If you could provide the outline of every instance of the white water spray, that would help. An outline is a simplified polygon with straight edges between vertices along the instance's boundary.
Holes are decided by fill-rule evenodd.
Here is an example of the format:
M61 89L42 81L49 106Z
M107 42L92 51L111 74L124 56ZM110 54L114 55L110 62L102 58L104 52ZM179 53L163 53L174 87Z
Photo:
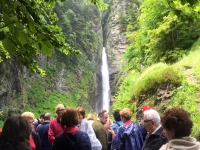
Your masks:
M109 77L109 73L108 68L107 57L105 49L105 48L104 46L102 53L102 64L101 68L102 76L102 98L103 96L102 100L103 104L102 106L103 108L101 109L104 109L108 111L109 111L110 97L110 92Z

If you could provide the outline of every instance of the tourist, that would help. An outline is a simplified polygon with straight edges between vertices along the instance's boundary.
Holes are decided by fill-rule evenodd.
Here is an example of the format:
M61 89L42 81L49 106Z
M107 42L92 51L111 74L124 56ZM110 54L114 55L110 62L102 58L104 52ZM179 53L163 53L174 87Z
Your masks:
M132 114L130 109L126 108L122 109L120 112L121 119L124 124L121 126L119 128L116 134L115 133L113 129L111 129L110 128L109 133L110 131L113 137L112 144L112 149L115 150L142 150L143 140L139 125L138 124L131 121L131 114Z
M30 147L29 140L31 132L31 128L29 122L26 118L19 116L14 116L10 117L5 121L2 132L0 136L0 150L32 150Z
M143 150L159 150L162 145L167 143L167 138L163 130L163 128L160 123L160 118L159 114L156 110L152 109L144 111L144 118L143 116L144 122L144 126L146 130L148 133L142 149Z
M29 144L30 142L30 147L34 150L42 150L42 147L39 135L37 132L33 131L32 130L30 137ZM26 118L27 119L28 119L30 126L30 128L32 128L32 124L35 118L34 114L31 112L23 112L21 116Z
M90 124L91 126L94 121L94 115L90 113L89 115L88 113L87 119L89 124Z
M39 135L41 140L42 148L42 150L51 150L52 148L52 144L48 139L48 131L50 123L51 118L51 114L49 113L45 113L47 114L44 114L43 118L43 122L38 126L37 127L36 131Z
M161 123L164 129L168 139L168 143L164 145L159 149L161 150L200 150L200 144L195 138L189 137L191 133L193 125L189 112L188 112L182 108L178 108L174 107L176 108L167 109L163 114L161 118Z
M61 126L63 127L64 131L63 133L57 136L56 137L53 146L52 150L91 150L91 145L90 140L87 133L83 132L84 131L79 131L78 126L77 128L78 122L78 114L76 109L72 108L66 108L63 112L61 119Z
M85 118L85 111L82 107L78 107L77 110L79 118L79 127L78 125L79 130L87 133L90 139L92 150L101 150L102 148L102 146L100 142L96 137L96 136L92 127Z
M56 107L55 112L56 110L57 117L51 120L50 123L48 133L48 140L53 144L54 141L56 136L62 133L63 133L63 128L62 128L60 123L61 121L62 114L65 109L65 106L62 104L58 104Z
M108 114L106 110L101 110L98 114L98 119L93 122L92 126L94 131L97 138L100 142L102 146L102 150L107 150L107 136L105 128L103 125L107 122L108 116Z

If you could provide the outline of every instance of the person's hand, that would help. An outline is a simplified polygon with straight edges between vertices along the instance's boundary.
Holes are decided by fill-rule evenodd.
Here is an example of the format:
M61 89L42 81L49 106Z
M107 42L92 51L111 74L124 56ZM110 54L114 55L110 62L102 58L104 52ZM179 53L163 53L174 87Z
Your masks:
M108 130L112 135L115 134L113 129L111 128L108 129Z

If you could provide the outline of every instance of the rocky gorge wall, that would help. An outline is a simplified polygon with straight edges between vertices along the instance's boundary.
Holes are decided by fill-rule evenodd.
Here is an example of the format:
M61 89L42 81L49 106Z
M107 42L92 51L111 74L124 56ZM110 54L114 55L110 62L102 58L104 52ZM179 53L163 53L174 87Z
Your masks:
M122 31L121 26L119 22L120 16L126 15L126 8L130 3L124 0L113 0L107 13L103 19L104 42L104 44L105 48L106 46L106 50L108 57L109 74L110 82L110 86L111 92L110 90L111 97L111 101L115 100L113 98L113 97L116 93L116 84L118 80L118 73L119 73L122 61L122 57L125 51L128 44L127 41L126 36L126 32Z
M92 40L90 48L85 51L86 48L80 49L82 54L78 56L74 56L71 59L71 56L67 56L55 50L52 57L47 57L39 54L37 60L40 67L46 70L46 76L42 77L36 74L30 72L23 66L18 63L17 59L13 60L9 60L5 59L0 65L0 121L5 120L6 117L13 115L22 113L25 110L31 109L36 115L46 111L50 112L54 112L56 104L52 102L45 102L45 98L51 97L52 95L55 96L55 93L59 93L59 96L65 95L69 95L66 100L73 101L66 106L80 106L84 107L88 111L92 111L96 109L96 101L101 99L101 77L101 51L103 47L102 29L100 15L100 11L96 6L93 9L92 17L89 18L92 25L89 32L96 36ZM60 100L55 103L62 102L62 100L57 97ZM91 9L91 5L87 6ZM88 39L81 39L84 40L90 40Z

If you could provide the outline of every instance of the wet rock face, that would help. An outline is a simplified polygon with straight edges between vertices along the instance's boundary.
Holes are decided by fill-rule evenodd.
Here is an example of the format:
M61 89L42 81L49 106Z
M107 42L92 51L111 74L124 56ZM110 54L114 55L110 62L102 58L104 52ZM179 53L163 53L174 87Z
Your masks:
M113 3L113 4L110 9L110 13L108 18L105 18L107 25L104 25L105 28L103 29L106 33L104 37L105 45L108 58L109 75L110 79L111 99L112 101L112 97L115 93L116 86L115 88L115 86L118 79L117 80L117 75L118 75L120 68L121 63L122 65L122 55L123 55L128 44L127 41L126 37L126 33L121 31L119 21L120 15L125 15L126 13L126 8L128 4L128 2L124 0L120 1L114 0Z

